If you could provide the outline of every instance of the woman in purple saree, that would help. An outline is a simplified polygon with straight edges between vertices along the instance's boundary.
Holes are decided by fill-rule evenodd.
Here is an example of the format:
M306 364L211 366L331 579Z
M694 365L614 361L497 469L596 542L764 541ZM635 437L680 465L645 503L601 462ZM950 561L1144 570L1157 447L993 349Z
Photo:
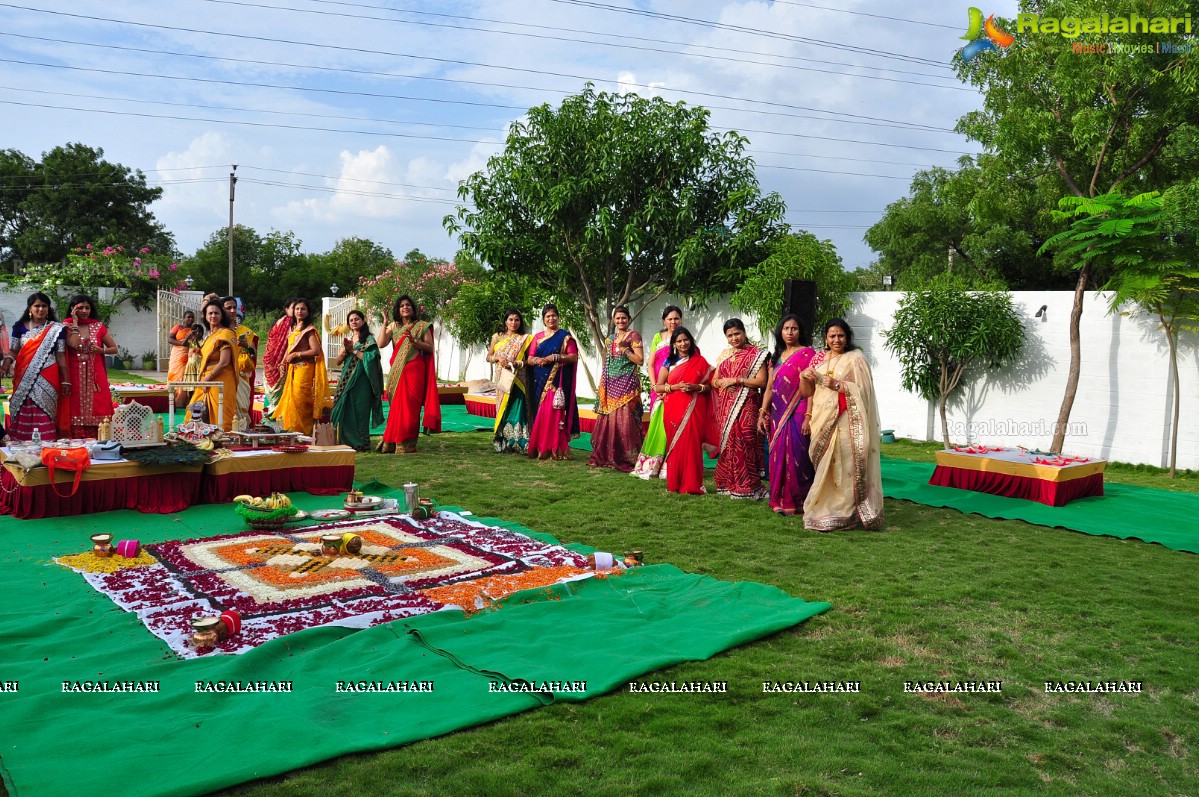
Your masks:
M803 430L808 402L800 390L802 372L816 354L806 342L797 316L790 314L783 318L775 333L776 347L759 416L759 429L767 436L769 453L768 470L770 508L777 513L791 516L800 513L814 478L814 467L809 456L810 437Z

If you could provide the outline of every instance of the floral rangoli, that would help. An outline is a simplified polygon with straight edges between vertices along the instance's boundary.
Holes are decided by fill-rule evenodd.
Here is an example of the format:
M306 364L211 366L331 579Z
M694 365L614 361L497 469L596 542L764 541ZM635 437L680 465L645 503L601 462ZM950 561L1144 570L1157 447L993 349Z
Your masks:
M398 516L358 519L287 531L256 531L148 545L137 559L91 560L91 554L62 557L57 561L82 573L87 581L121 608L136 613L150 632L164 640L175 653L188 658L198 655L189 645L191 618L234 609L242 616L241 632L218 645L215 653L240 653L283 635L323 625L363 628L434 611L456 609L472 613L513 592L591 576L584 555L504 529L486 526L444 511L438 518L420 521ZM335 556L322 555L320 536L334 532L358 534L364 542L359 554Z

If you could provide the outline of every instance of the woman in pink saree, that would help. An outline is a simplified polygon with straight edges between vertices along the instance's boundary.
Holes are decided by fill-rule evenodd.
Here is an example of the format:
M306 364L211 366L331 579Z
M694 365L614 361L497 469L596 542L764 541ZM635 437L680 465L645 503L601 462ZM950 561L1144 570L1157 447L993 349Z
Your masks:
M805 418L808 414L808 400L801 390L801 374L810 364L816 352L806 343L797 315L787 314L775 332L776 347L759 416L759 430L767 437L769 453L768 460L769 500L771 509L778 514L795 515L801 511L814 477L814 470L809 454L809 437L803 430Z

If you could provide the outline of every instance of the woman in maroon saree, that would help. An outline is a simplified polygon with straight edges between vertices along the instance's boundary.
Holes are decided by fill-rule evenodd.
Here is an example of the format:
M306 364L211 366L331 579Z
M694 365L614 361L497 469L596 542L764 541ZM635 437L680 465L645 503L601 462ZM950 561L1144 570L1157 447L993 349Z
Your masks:
M785 315L775 333L776 348L759 416L759 429L767 438L769 445L768 470L770 507L776 513L790 515L800 514L814 477L814 469L808 452L810 437L802 431L809 402L801 390L801 374L811 362L816 353L808 344L796 314Z
M713 401L716 427L719 432L719 456L715 479L718 494L741 499L759 500L765 494L761 479L762 446L757 427L758 413L761 406L761 388L766 386L769 352L749 344L743 322L737 318L727 320L723 327L729 346L718 357L712 385L715 392Z
M710 400L712 368L700 353L689 331L684 327L679 327L671 336L672 351L656 378L655 391L663 397L663 418L667 441L666 461L668 490L688 494L702 494L706 492L703 486L704 474L703 446L712 443Z

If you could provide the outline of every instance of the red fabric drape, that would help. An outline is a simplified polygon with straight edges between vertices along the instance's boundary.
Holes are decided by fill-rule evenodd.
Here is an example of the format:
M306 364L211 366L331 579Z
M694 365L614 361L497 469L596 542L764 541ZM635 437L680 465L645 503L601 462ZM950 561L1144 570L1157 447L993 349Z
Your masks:
M232 473L218 476L206 475L201 485L199 503L227 503L235 496L243 494L264 496L274 492L307 492L314 495L335 495L352 490L354 465L340 466L282 468L271 470Z
M468 414L482 417L495 418L497 413L496 403L494 401L486 402L475 400L469 397L465 399L466 410Z
M1028 477L977 471L937 465L929 482L930 485L957 488L1007 497L1029 500L1052 506L1063 506L1077 498L1103 495L1103 473L1067 481L1055 482Z
M121 509L133 509L144 513L167 514L181 511L199 501L202 474L198 468L192 472L149 474L133 478L109 479L81 482L78 491L68 498L60 498L49 484L22 488L8 469L0 468L0 514L9 514L20 519L72 516ZM57 489L64 493L70 486L69 479L64 487L60 482Z

